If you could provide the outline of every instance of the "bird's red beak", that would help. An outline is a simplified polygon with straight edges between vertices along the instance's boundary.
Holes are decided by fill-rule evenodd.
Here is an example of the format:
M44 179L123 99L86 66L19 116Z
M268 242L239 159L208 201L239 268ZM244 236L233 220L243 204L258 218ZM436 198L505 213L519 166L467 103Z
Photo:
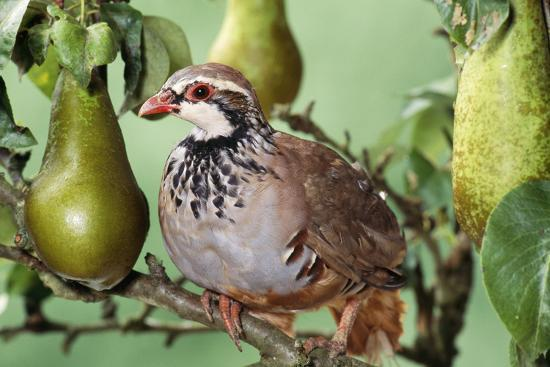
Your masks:
M164 96L158 94L153 96L143 103L138 113L138 116L150 115L154 114L165 113L170 113L175 109L180 107L175 104L170 104L170 99L164 98Z

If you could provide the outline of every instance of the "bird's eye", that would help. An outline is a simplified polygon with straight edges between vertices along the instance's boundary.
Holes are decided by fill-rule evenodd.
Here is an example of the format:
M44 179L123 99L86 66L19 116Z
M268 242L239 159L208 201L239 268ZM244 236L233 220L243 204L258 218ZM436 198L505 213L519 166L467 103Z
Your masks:
M202 99L208 96L208 89L205 87L201 86L199 87L194 89L193 96L199 99Z
M203 101L207 99L211 96L213 89L210 85L201 83L196 85L195 85L187 91L187 98L192 101Z

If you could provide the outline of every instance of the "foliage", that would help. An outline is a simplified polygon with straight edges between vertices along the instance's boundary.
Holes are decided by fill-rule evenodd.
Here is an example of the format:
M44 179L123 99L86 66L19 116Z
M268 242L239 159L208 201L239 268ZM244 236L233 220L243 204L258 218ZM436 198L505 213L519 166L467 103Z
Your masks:
M113 31L119 44L121 45L121 54L125 64L124 76L126 81L125 90L126 94L132 94L136 89L142 69L141 41L142 27L142 13L125 3L115 3L111 4L107 3L101 7L101 19L107 23Z
M28 269L19 263L12 266L6 281L6 289L9 294L22 296L33 299L36 302L40 302L51 295L52 293L50 289L45 287L39 279L37 273Z
M165 82L169 72L169 57L166 50L156 33L144 28L142 40L144 61L142 65L142 78L136 89L132 93L127 94L122 106L120 112L124 113L139 105L158 90L159 87Z
M143 76L133 93L128 93L121 108L121 114L140 105L149 97L157 92L171 74L191 64L191 56L186 37L181 28L174 23L161 17L145 16L143 20Z
M16 124L8 97L5 83L2 77L0 77L0 147L10 148L11 149L28 147L36 144L36 141L28 128L21 127Z
M483 242L481 255L484 281L489 297L496 311L520 348L525 351L530 360L536 359L538 355L550 348L550 313L548 309L550 302L550 181L530 181L521 185L507 194L493 211L489 219Z
M452 207L452 200L451 179L449 165L452 147L451 143L453 116L453 103L456 92L456 83L454 75L413 89L406 96L408 101L402 111L400 119L383 131L377 145L371 150L374 156L381 156L386 149L390 148L395 151L391 164L404 163L405 167L403 177L408 194L419 198L425 211L431 215L435 215L442 212L445 214L444 218L435 216L447 224L454 223L454 215Z
M465 49L476 49L489 40L498 30L507 19L510 11L510 0L435 0L436 6L441 16L443 26L452 40Z
M2 18L0 18L0 70L5 66L9 59L14 46L19 25L25 13L29 0L5 0L0 3L0 13Z
M86 28L80 24L74 19L57 7L50 5L47 12L56 19L49 31L52 42L55 47L57 59L60 65L70 71L80 83L82 86L86 86L90 83L91 72L94 67L104 65L112 62L116 58L117 48L115 37L110 27L105 23L96 23ZM41 56L41 60L45 60L45 53L41 44L42 42L38 42L40 49L32 54L37 53ZM47 39L48 28L42 27L46 29L41 29L42 37ZM30 42L29 47L33 46Z

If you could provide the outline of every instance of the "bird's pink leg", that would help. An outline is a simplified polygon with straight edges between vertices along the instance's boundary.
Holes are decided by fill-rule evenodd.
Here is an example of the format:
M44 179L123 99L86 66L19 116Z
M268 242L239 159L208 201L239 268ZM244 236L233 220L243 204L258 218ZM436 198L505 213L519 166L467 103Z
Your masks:
M348 339L356 319L359 308L361 304L361 299L354 297L352 297L347 300L335 333L330 341L327 340L323 337L316 337L308 338L303 344L306 354L309 354L314 348L321 347L328 349L330 353L329 355L333 358L346 353Z
M223 320L226 330L236 346L240 352L242 349L240 343L240 337L242 330L240 320L241 305L237 302L229 297L222 294L220 294L219 299L219 310Z
M214 321L212 315L213 311L212 306L212 299L218 296L218 305L219 311L224 323L225 328L227 332L239 351L243 351L240 344L240 336L243 332L240 316L242 309L242 305L238 302L229 297L222 294L218 295L210 290L204 290L200 298L201 304L210 322Z

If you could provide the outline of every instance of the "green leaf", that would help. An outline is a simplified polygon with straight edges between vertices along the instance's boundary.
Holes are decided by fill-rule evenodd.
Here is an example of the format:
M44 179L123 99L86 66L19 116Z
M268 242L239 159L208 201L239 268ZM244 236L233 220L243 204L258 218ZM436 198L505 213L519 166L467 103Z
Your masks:
M456 75L452 74L445 78L436 80L422 86L411 89L406 95L410 98L426 98L430 99L434 102L447 105L452 104L456 96L457 90L457 84Z
M192 64L190 48L185 33L177 24L165 18L153 16L144 16L143 21L144 27L153 32L158 36L164 45L168 53L170 64L169 75Z
M55 47L57 59L60 65L68 69L82 86L86 86L90 83L91 72L94 67L104 65L114 61L118 50L115 37L109 26L105 22L97 23L85 28L78 23L70 16L58 8L53 6L48 6L48 12L57 19L51 28L51 38Z
M30 52L33 57L35 62L40 65L45 61L47 54L48 47L50 42L50 29L49 25L45 24L37 24L31 28L28 32L28 45Z
M12 268L6 280L6 289L9 294L14 295L18 295L31 298L32 299L39 302L51 295L51 290L45 287L35 271L32 271L19 264L15 264Z
M48 97L50 98L54 90L55 86L60 70L59 65L57 61L53 47L49 47L47 53L45 60L40 66L36 65L32 66L27 75L32 82Z
M143 29L142 48L142 53L143 67L137 87L133 94L128 94L125 99L119 113L122 114L135 107L142 104L145 100L153 95L157 92L167 79L169 75L170 62L167 50L158 36L153 32L144 27Z
M80 24L79 22L66 12L62 9L60 8L56 5L48 5L47 7L47 11L49 15L60 20L64 20L75 24Z
M17 66L20 77L27 72L32 67L35 62L35 60L31 52L29 45L29 31L34 25L39 24L43 20L45 20L47 14L46 10L47 6L47 0L31 0L28 5L27 9L19 26L19 30L17 34L16 41L12 51L11 59Z
M144 16L143 21L142 60L143 69L138 85L134 93L127 96L120 110L120 115L131 109L136 113L139 106L148 98L157 92L167 79L172 73L192 64L189 46L184 32L178 25L171 21L162 17Z
M453 105L456 94L456 78L454 75L447 78L435 81L426 85L412 89L408 94L410 101L402 113L402 117L409 120L412 125L411 138L411 147L417 150L436 167L440 167L446 164L450 160L451 148L447 137L450 136L453 123Z
M453 120L453 104L456 93L456 77L453 75L446 78L432 82L426 85L411 89L407 94L408 102L402 111L400 120L391 125L382 133L375 146L370 149L372 156L376 157L388 147L397 145L406 152L406 157L413 148L419 152L435 166L440 168L448 162L451 152L448 136L452 135L451 132Z
M484 283L491 302L500 318L516 342L532 360L550 347L550 181L531 181L521 185L505 195L490 215L482 244L481 257Z
M449 170L438 169L417 150L413 149L409 156L408 165L409 172L408 189L411 194L418 195L422 199L423 205L426 211L431 214L435 214L439 209L444 208L450 212L448 216L454 218L452 211L452 191L451 176Z
M404 136L410 135L410 129L411 125L407 119L400 119L384 129L378 138L376 144L368 149L369 151L373 165L380 156L383 153L390 147L399 151L398 157L394 154L390 163L394 163L407 155L409 151L408 146L402 146L401 144Z
M512 338L509 345L509 359L511 367L546 367L550 366L550 351L547 351L546 354L541 354L538 358L534 360L527 355L517 344Z
M452 40L464 47L475 50L490 39L507 19L509 15L510 4L510 0L435 0L435 3L442 19L443 26L449 34Z
M118 47L113 33L109 26L103 22L94 24L87 28L88 36L86 47L86 55L92 66L99 66L108 64L115 60L118 51Z
M51 0L31 0L28 5L20 25L20 31L22 27L26 27L32 22L38 22L42 19L47 18L47 6L51 4Z
M21 127L15 124L15 123L4 80L0 76L0 147L12 149L28 147L36 144L36 141L29 129L25 127Z
M449 161L451 155L451 151L446 134L449 135L452 128L452 115L446 110L445 106L436 104L432 101L425 99L417 99L416 102L423 101L427 102L426 107L422 110L418 111L412 120L413 126L411 137L412 146L424 155L434 166L441 166Z
M140 74L142 69L141 52L142 14L137 10L125 3L103 3L100 8L102 21L106 21L114 32L117 39L122 46L121 51L122 57L125 63L124 75L125 81L125 91L128 95L134 92L138 84Z
M525 353L517 344L512 338L509 345L509 359L511 367L536 367L536 365Z
M7 244L13 242L14 237L16 233L17 229L11 210L8 206L0 205L0 243Z
M28 47L28 32L19 32L17 35L15 44L12 51L11 58L12 62L17 66L18 72L20 77L26 73L30 69L34 62L32 55Z
M29 0L2 0L0 3L0 71L6 65L10 58L15 42L18 29L26 10Z

